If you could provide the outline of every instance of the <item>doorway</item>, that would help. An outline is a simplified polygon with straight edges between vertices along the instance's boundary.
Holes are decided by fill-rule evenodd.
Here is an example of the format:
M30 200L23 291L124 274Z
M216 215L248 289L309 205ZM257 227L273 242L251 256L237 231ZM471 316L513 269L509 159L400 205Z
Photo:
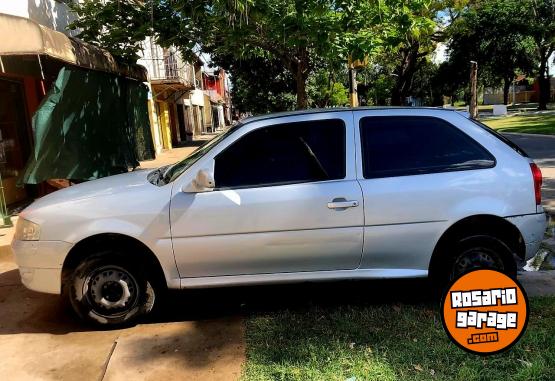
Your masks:
M22 82L12 79L0 78L0 171L7 206L15 204L27 198L26 188L16 186L18 177L22 174L30 154L31 150L31 139L29 125L26 108L26 101Z

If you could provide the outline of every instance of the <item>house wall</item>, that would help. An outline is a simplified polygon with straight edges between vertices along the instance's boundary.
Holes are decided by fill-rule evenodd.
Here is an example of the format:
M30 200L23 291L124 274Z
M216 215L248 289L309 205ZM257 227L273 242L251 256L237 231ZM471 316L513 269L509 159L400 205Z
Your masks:
M209 91L214 90L219 95L223 98L225 95L225 77L226 77L224 69L220 69L219 72L212 75L204 75L204 89Z
M75 15L71 12L66 4L57 0L0 0L0 13L8 14L27 18L32 20L47 27L71 36L78 34L78 31L69 31L65 28L76 19Z
M210 96L206 94L204 94L204 121L203 132L207 132L208 129L212 130L212 109L211 105Z
M521 91L515 93L515 103L528 103L537 101L537 93L534 91ZM488 105L503 104L503 94L497 93L492 94L483 94L483 104ZM513 94L511 90L509 93L509 98L508 103L513 103Z
M158 107L158 114L159 112L158 118L161 129L162 145L164 149L172 149L171 132L171 124L170 113L169 109L170 105L166 102L161 102L157 101L156 103Z

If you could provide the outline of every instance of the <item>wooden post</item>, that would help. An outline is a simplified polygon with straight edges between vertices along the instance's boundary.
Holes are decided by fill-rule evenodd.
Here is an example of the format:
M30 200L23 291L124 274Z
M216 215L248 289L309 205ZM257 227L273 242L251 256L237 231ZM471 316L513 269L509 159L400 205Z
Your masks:
M470 93L471 93L469 109L470 117L473 119L478 119L477 94L477 62L473 61L470 61L471 65L470 76Z
M358 107L359 104L358 99L357 89L356 74L356 69L355 69L353 64L349 64L349 93L350 106L353 107Z

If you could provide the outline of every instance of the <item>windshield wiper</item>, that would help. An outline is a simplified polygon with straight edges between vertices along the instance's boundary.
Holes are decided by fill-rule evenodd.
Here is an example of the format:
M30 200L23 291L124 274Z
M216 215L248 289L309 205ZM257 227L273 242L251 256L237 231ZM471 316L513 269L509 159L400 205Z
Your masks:
M165 166L160 167L149 174L148 179L149 181L155 185L160 186L167 184L164 180L164 175L165 169L169 166L167 165Z

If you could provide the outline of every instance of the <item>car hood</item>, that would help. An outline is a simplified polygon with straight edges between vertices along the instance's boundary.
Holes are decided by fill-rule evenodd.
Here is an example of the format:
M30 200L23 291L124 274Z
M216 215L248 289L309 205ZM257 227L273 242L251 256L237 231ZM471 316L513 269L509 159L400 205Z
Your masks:
M71 186L54 192L36 200L28 209L40 208L46 206L71 201L75 201L84 199L101 197L126 192L131 192L138 188L142 188L146 186L153 187L155 186L148 181L147 176L153 170L139 170L135 171L94 180Z

